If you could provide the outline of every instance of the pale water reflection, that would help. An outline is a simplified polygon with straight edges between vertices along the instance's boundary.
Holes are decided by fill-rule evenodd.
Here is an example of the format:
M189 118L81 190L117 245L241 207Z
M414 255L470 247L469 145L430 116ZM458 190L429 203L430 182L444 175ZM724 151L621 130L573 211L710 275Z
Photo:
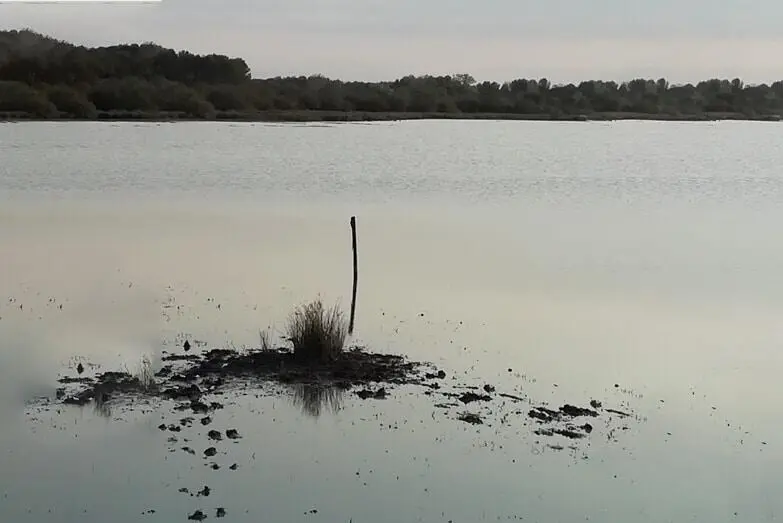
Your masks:
M776 173L783 160L776 125L755 123L683 124L642 123L562 124L504 122L419 122L331 127L193 124L0 124L0 416L0 521L178 521L199 508L212 518L224 506L227 521L750 521L774 521L783 515L780 434L783 291L783 245L776 241L783 200L783 185ZM257 346L259 329L280 328L293 307L320 294L327 302L350 300L350 237L347 219L355 214L359 222L360 276L357 336L352 342L436 363L454 377L556 406L567 402L630 405L641 418L608 438L609 427L597 427L585 445L559 451L535 434L525 414L476 426L460 422L414 390L392 389L386 400L366 400L316 389L237 394L205 426L198 420L176 432L158 430L163 418L179 421L168 404L114 405L106 418L88 408L23 412L24 400L55 393L57 374L81 357L111 370L134 367L144 354L154 362L186 338L214 346ZM206 430L238 429L242 439L209 443ZM179 492L198 492L208 484L208 498ZM213 460L202 455L211 444L217 449Z

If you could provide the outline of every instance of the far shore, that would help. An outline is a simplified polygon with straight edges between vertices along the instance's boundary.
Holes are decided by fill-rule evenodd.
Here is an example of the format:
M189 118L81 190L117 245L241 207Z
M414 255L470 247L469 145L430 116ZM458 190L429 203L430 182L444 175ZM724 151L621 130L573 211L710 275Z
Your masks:
M659 121L770 121L779 122L783 117L777 114L761 115L750 115L739 113L667 114L658 114L623 112L597 113L569 115L494 113L385 112L296 110L275 111L240 112L220 112L204 117L196 117L183 113L165 112L117 111L98 113L94 118L74 118L68 115L57 117L42 117L26 113L14 112L0 112L0 121L9 122L36 121L54 122L71 121L108 121L123 122L136 121L159 122L195 121L277 122L281 123L334 122L381 122L411 120L498 120L521 121L579 121L584 122L597 121L634 120Z

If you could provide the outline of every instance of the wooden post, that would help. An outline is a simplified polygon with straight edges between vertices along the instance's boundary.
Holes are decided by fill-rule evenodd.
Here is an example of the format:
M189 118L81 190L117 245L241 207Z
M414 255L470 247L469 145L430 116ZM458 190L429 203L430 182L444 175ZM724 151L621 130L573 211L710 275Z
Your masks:
M351 216L350 222L352 233L353 268L353 286L351 308L350 313L349 334L353 334L354 327L355 313L358 278L358 269L357 246L356 223L355 216Z

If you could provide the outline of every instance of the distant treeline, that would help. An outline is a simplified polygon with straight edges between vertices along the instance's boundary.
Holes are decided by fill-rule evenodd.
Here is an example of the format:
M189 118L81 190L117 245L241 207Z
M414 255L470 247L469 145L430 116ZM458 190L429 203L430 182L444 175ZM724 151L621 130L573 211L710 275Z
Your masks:
M622 83L607 81L585 81L578 84L555 85L544 79L519 79L504 83L478 82L468 74L445 76L408 76L389 82L345 82L320 76L253 79L245 60L215 54L204 56L170 50L151 43L92 48L73 45L26 30L0 32L0 113L43 118L97 118L119 113L143 115L168 114L197 118L277 112L380 113L437 114L446 117L497 115L556 118L631 113L643 116L675 118L721 114L752 118L783 115L783 81L767 85L744 85L741 80L712 79L695 84L671 85L664 79L655 80L637 79Z

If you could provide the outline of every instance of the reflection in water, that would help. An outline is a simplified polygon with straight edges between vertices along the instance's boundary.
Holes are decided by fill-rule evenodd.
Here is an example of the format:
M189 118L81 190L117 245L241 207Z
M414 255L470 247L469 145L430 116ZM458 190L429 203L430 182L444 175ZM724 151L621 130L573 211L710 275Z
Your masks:
M305 413L313 417L319 417L324 410L330 413L336 413L341 409L342 405L344 391L341 389L332 385L322 384L297 384L292 387L293 391L293 403Z
M93 400L93 404L94 412L99 416L107 418L111 417L111 408L109 404L109 396L101 390L97 390L95 396Z

